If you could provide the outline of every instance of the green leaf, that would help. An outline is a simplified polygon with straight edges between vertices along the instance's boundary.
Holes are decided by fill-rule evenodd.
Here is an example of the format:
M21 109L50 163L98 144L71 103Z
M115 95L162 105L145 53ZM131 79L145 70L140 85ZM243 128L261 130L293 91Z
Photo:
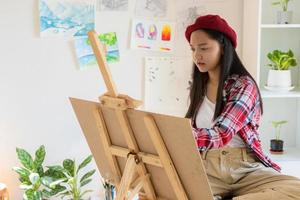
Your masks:
M271 67L271 69L280 70L288 70L289 68L297 65L297 62L295 58L294 59L294 54L290 48L288 52L284 52L279 50L273 50L273 51L268 53L267 56L267 58L274 64L272 64L267 65Z
M39 183L40 179L40 177L38 173L31 173L29 176L30 182L34 185Z
M272 121L273 126L276 127L276 126L284 124L288 122L287 120L283 120L279 121Z
M33 170L34 166L33 165L33 161L31 155L25 150L20 148L16 148L17 155L22 165L26 168L30 170Z
M283 11L287 11L288 9L288 4L290 0L282 0L278 1L272 2L272 5L280 5L281 6Z
M37 151L35 153L35 159L33 165L34 163L34 168L37 169L41 166L44 160L46 152L45 153L45 149L44 145L41 145Z
M65 179L59 179L54 181L50 183L50 187L53 188L54 188L61 183L67 180L68 179L63 178Z
M45 175L44 174L44 170L42 166L39 166L37 169L37 173L41 176Z
M272 5L280 5L280 2L273 2Z
M62 173L65 175L63 176L69 177L69 175L68 171L61 166L57 165L53 166L48 166L46 167L50 169L48 170L55 171L58 173Z
M56 171L56 170L49 168L51 169L49 169L45 171L44 176L48 176L53 178L56 179L64 178L66 177L64 173L60 171Z
M88 172L84 175L82 177L80 180L80 184L81 183L90 177L94 174L96 170L94 170L96 169L92 170Z
M48 176L45 176L41 178L41 181L43 185L49 188L51 188L50 185L54 180L53 178Z
M87 184L91 182L92 180L93 179L88 179L80 183L80 187L82 187Z
M49 188L52 189L53 189L58 185L63 182L66 181L66 178L60 179L55 179L51 177L45 176L46 177L42 177L41 181L43 184L44 185Z
M90 192L93 192L93 190L88 190L84 191L81 195L80 193L80 199L83 198L84 195Z
M76 181L75 177L70 177L69 179L68 177L67 183L70 185L74 185L75 181Z
M69 195L71 195L73 194L69 191L65 191L67 192L64 192L57 195L59 196L63 199L65 197Z
M61 166L59 165L55 165L51 166L48 166L46 167L55 171L61 171L61 172L66 170Z
M66 189L66 187L64 187L66 186L56 185L54 189L51 190L51 195L54 196L61 192L65 191Z
M27 200L34 200L34 190L30 189L26 191L25 192L23 196L24 199Z
M23 198L26 200L42 200L42 192L38 191L30 190L28 190L24 193Z
M93 157L92 155L88 156L79 166L77 172L78 173L80 169L84 168L86 165L90 163Z
M31 183L29 179L29 177L19 177L19 181L23 184L30 185Z
M289 57L293 57L294 55L291 49L290 48L288 52L287 52Z
M20 189L24 190L28 190L33 189L33 185L29 184L21 184L20 187Z
M24 168L20 167L13 167L13 170L21 176L19 177L22 177L24 179L28 179L29 180L30 171Z
M42 192L40 191L35 191L34 194L34 200L42 200Z
M65 159L63 162L63 167L69 172L70 176L74 176L75 175L74 172L74 168L75 162L73 160L69 159Z
M51 192L46 190L47 189L43 189L42 192L42 196L45 198L50 198L52 196L54 195L51 195Z

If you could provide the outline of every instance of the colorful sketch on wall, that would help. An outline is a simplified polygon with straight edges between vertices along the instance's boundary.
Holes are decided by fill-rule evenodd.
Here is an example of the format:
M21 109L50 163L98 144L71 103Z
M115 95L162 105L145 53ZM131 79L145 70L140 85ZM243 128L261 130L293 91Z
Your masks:
M136 16L142 17L146 17L153 18L153 17L157 18L161 18L166 17L167 14L168 2L167 0L137 0L136 3L135 12Z
M97 0L97 10L102 11L127 11L128 9L128 0Z
M145 57L145 90L144 95L145 109L154 112L162 113L172 115L180 116L184 116L187 110L188 106L188 100L189 90L191 85L192 63L189 57Z
M133 20L132 24L131 39L131 48L134 49L142 49L156 51L167 52L171 52L173 51L175 27L174 23L170 22L166 22L149 20Z
M96 66L97 66L97 64L96 59L92 50L92 48L89 41L87 37L83 37L85 38L80 38L75 40L75 48L79 63L79 69L81 70ZM115 32L109 32L111 33L100 34L98 37L101 42L106 45L107 52L106 55L106 59L108 63L113 63L119 61L120 58L118 44L116 34Z
M77 37L86 36L88 31L94 29L95 25L95 4L93 0L40 0L39 4L40 18L40 34L42 37L49 36L72 36Z

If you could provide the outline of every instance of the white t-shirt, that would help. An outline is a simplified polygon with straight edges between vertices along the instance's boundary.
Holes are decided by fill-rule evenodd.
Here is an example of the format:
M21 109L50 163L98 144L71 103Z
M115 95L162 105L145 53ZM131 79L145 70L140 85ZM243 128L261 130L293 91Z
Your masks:
M214 124L213 121L213 117L215 109L215 104L213 103L205 96L205 97L197 114L196 119L196 127L199 128L212 128ZM237 134L235 135L234 135L230 142L223 147L244 147L246 146L244 142L238 134Z

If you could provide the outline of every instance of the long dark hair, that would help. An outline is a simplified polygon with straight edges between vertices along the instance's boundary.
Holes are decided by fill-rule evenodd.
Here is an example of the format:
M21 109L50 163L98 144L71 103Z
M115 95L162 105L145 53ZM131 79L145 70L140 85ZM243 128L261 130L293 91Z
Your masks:
M245 75L251 78L254 82L256 86L258 91L261 110L261 113L263 113L263 108L261 95L257 85L254 79L246 69L239 58L236 52L228 38L221 33L217 31L206 29L200 29L209 35L209 37L219 42L220 45L223 49L223 53L221 57L220 66L220 74L217 92L217 97L215 110L213 118L215 120L221 113L224 107L225 103L223 100L223 90L225 82L229 76L234 74L241 75ZM189 98L190 96L190 104L186 116L188 118L193 118L198 107L202 102L204 97L205 97L208 80L209 79L208 72L200 72L196 65L194 63L194 67L192 77L193 78Z

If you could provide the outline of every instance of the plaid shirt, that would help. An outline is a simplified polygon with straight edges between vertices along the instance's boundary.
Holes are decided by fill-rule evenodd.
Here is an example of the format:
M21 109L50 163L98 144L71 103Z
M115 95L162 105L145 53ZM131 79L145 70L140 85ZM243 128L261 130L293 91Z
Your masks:
M261 114L260 104L258 92L254 81L247 76L232 75L225 81L223 92L223 99L226 103L221 114L216 119L212 128L196 128L195 117L192 119L193 133L200 152L208 150L212 148L222 148L232 139L235 134L239 134L239 135L249 148L251 148L259 160L268 167L271 167L278 171L281 170L279 166L273 162L264 154L262 150L258 132L259 122ZM197 115L196 111L195 116Z

